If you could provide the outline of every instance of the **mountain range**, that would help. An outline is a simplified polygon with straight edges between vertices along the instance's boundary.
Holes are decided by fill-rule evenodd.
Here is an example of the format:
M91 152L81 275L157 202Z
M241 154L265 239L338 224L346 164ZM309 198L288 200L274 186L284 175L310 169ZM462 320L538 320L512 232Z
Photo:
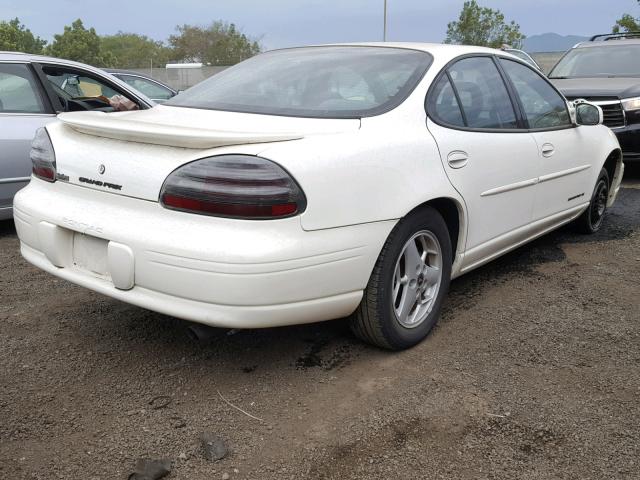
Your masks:
M554 33L543 33L545 34L533 35L526 38L524 42L524 50L528 52L553 52L566 51L578 43L590 39L588 37L573 35L567 35L565 36Z

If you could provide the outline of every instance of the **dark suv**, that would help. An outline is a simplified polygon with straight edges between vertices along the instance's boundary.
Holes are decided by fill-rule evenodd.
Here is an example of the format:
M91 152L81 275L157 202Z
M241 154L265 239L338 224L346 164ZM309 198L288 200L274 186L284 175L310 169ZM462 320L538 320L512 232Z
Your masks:
M582 98L600 106L604 114L604 124L612 129L616 134L623 151L623 157L626 162L640 162L640 31L627 33L596 35L586 42L580 43L567 52L554 67L548 77L556 87L570 100Z

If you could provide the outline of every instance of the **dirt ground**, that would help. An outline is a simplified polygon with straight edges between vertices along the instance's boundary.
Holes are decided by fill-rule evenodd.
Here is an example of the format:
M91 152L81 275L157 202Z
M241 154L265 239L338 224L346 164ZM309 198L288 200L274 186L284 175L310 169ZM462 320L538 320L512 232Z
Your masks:
M341 321L279 329L241 331L230 335L222 330L206 342L189 339L184 322L106 298L40 272L21 259L12 222L0 222L0 479L127 479L139 457L168 458L174 463L168 479L446 479L640 479L640 168L628 174L626 184L602 231L591 237L577 235L565 227L453 282L441 321L426 342L404 353L388 353L358 343ZM222 435L230 448L229 456L215 463L204 459L199 438L204 431ZM253 418L230 406L228 402L260 419Z

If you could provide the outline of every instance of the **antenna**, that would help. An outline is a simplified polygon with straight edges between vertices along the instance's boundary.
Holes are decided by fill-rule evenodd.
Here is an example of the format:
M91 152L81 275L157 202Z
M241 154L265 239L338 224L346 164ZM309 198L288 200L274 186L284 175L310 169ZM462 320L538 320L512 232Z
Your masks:
M383 41L386 42L387 38L387 0L384 0L384 11L383 30Z

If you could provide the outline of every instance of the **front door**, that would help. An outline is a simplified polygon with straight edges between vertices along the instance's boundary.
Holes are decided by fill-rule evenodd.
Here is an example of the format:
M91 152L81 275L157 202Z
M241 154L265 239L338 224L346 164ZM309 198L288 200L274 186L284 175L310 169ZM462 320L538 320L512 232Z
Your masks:
M29 182L31 171L31 163L29 155L31 142L38 128L54 120L55 116L41 94L39 85L29 65L25 63L0 63L0 218L10 218L14 194Z
M591 193L590 178L594 177L589 161L591 144L587 136L587 129L576 128L572 124L565 99L551 85L548 81L532 68L515 61L503 58L500 62L515 91L528 127L538 147L540 162L537 191L533 214L534 221L559 216L558 220L562 220L563 212L570 216L574 208L589 202Z

